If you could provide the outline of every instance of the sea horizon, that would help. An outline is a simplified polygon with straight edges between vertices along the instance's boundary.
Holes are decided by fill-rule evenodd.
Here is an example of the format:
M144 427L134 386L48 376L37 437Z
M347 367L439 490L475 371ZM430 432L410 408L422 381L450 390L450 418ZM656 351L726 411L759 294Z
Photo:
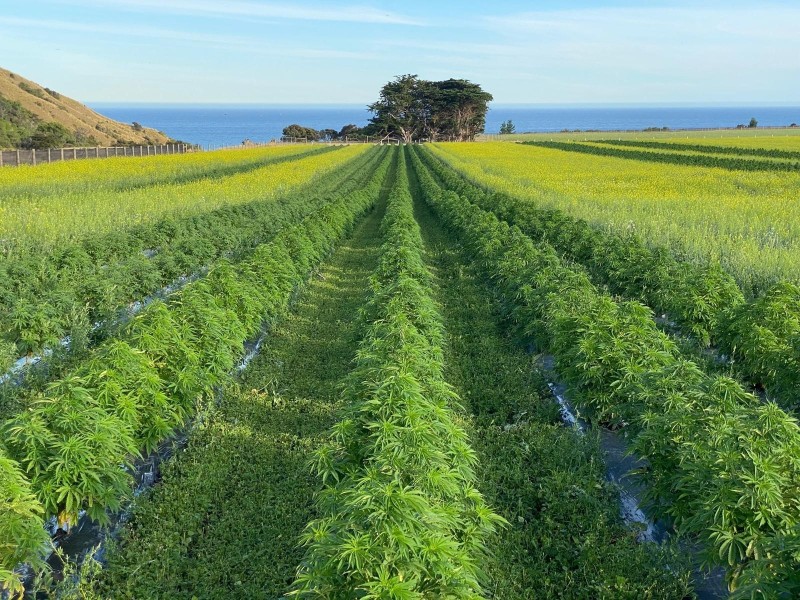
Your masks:
M366 104L321 103L317 104L191 103L117 103L96 102L86 105L113 119L128 123L137 122L164 132L172 138L206 147L240 145L243 141L264 142L280 139L284 127L295 123L316 129L340 129L346 124L367 125L371 116ZM641 130L649 128L693 129L734 128L738 125L747 125L752 117L763 127L778 127L800 122L800 106L778 104L704 105L602 104L533 104L491 103L487 114L485 133L498 133L501 123L511 119L517 132L551 133L565 130L600 131Z
M665 102L631 102L601 103L565 102L561 103L511 102L497 102L493 101L489 103L490 109L500 107L561 108L612 108L616 107L635 108L639 107L656 108L703 108L776 107L795 108L800 107L800 103L796 102ZM105 106L118 107L128 106L173 107L257 107L278 108L307 107L335 108L368 106L373 101L332 103L300 102L289 103L281 102L167 102L135 101L123 102L107 101L85 101L84 105L101 107Z

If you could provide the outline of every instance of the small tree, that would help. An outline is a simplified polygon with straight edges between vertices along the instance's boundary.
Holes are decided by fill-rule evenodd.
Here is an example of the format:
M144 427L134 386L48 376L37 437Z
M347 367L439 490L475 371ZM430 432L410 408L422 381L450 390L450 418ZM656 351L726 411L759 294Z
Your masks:
M356 136L360 134L361 130L357 125L353 124L348 124L343 126L339 132L338 137L343 139L348 136Z
M515 133L515 127L512 121L510 119L503 122L500 127L500 134L511 134Z
M27 142L23 144L25 147L37 149L58 148L75 142L74 135L64 126L56 122L45 122L38 125L36 129Z
M751 117L748 127L751 128L756 128L758 124L758 122L756 118L754 116L752 119Z
M297 124L293 124L283 128L283 136L289 138L305 138L309 141L316 141L320 139L320 132L314 129Z

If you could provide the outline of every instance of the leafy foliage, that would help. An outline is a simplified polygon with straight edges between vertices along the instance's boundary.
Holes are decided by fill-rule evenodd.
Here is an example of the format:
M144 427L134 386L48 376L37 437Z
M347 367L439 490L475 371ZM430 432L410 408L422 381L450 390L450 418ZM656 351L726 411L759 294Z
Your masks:
M651 506L657 513L671 517L678 533L701 536L708 549L708 562L728 565L731 585L735 587L741 570L751 561L759 559L772 540L791 531L800 521L800 432L797 422L772 403L761 403L732 379L708 376L683 357L672 342L654 326L650 310L636 303L618 304L594 288L584 274L561 261L547 244L535 244L517 228L509 226L471 202L468 196L442 190L415 152L413 160L428 201L447 224L460 234L492 277L512 319L539 347L553 352L563 377L574 395L598 420L625 426L635 452L649 461L642 475L649 485Z
M157 302L147 308L131 323L122 339L110 339L92 353L91 359L54 383L26 410L2 426L9 454L27 472L32 492L44 508L44 515L57 515L59 524L66 529L76 522L80 511L85 510L89 517L104 523L108 510L117 510L130 491L130 464L140 451L147 451L186 422L196 404L213 396L215 388L226 381L245 340L258 334L263 322L273 320L286 308L295 287L307 277L309 271L375 200L369 187L338 196L301 221L283 229L272 241L258 247L251 258L236 265L223 262L204 279L191 283L167 303ZM16 539L0 538L0 547L15 552Z
M492 598L499 600L522 600L559 597L624 599L689 597L689 568L670 551L669 544L659 545L638 542L639 526L620 520L619 489L606 479L604 456L594 431L580 432L564 426L535 356L526 351L524 340L508 336L488 275L461 246L454 233L445 232L422 201L416 208L427 246L426 259L434 275L448 339L445 354L446 376L455 386L470 414L467 425L472 445L478 455L478 483L487 500L510 524L489 539L492 555L484 562Z
M0 446L0 592L8 592L13 597L21 596L23 589L20 573L14 571L20 563L27 563L38 569L44 568L44 557L49 549L49 539L42 525L43 508L31 491L30 485L16 463L7 457Z
M368 107L375 114L370 123L385 135L397 135L407 143L422 139L434 140L447 139L458 141L472 141L478 133L483 132L488 103L493 97L478 85L465 80L450 79L445 81L432 82L419 79L416 75L401 75L382 87L379 100Z
M499 132L501 135L505 135L512 134L516 132L516 127L510 119L501 124Z
M541 208L556 208L574 218L585 219L592 227L626 236L634 234L652 248L661 247L680 261L701 266L718 263L736 280L746 298L756 297L781 280L800 281L800 261L795 260L800 248L800 205L793 200L800 178L800 174L775 171L734 171L628 160L500 142L488 142L480 144L436 144L426 148L477 185L506 193L523 202L529 202ZM749 142L792 149L792 138L766 138L755 138ZM749 140L729 138L730 142L746 145Z
M188 277L225 256L241 256L276 233L280 228L323 206L332 190L358 185L359 178L351 178L372 160L366 156L355 161L323 184L305 185L284 195L282 203L263 199L263 184L254 190L250 201L192 216L172 216L151 223L92 237L82 241L58 244L55 248L27 247L0 257L0 276L5 281L0 293L0 345L15 344L14 358L55 348L76 322L111 322L125 306L155 293L182 277Z
M283 597L303 552L296 544L304 525L315 516L313 497L318 482L307 467L310 455L326 438L335 416L340 379L349 368L359 336L360 322L352 317L363 303L368 277L377 264L379 222L382 202L359 221L352 235L336 241L336 253L314 269L313 278L304 277L286 251L267 246L259 260L260 269L273 275L283 289L291 289L293 280L303 282L291 295L292 310L271 319L268 334L258 354L232 385L224 385L215 404L204 408L188 438L185 448L163 466L160 484L136 500L132 519L121 533L121 541L106 552L107 567L90 584L99 597L149 598L154 597ZM362 199L380 199L390 154L376 150L377 165L373 164L359 177L358 195ZM257 288L270 293L271 286Z
M800 398L796 339L800 332L800 293L796 285L780 281L749 303L732 277L716 264L702 266L678 259L665 248L652 248L634 234L623 234L603 230L554 208L542 208L506 194L487 191L463 178L440 161L430 157L429 164L439 179L461 194L466 194L478 205L519 228L534 239L547 242L565 258L585 266L593 282L607 286L610 291L623 297L635 299L673 320L682 330L705 346L713 344L733 360L734 368L751 382L766 387L771 397L785 407L794 408Z
M782 404L796 411L800 408L800 286L785 281L776 285L751 303L731 306L720 324L719 347L732 358L736 367L750 380L763 384L770 395Z
M421 258L422 242L413 214L403 154L399 153L400 162L382 226L384 238L380 263L371 283L372 295L364 314L369 324L344 393L346 406L342 419L333 429L330 442L317 451L315 469L325 486L319 497L320 517L309 523L302 540L309 550L298 572L294 593L300 597L357 598L477 598L481 589L480 559L486 552L485 537L505 521L491 511L475 487L475 457L465 434L452 417L458 399L443 379L441 319L431 298L429 276Z

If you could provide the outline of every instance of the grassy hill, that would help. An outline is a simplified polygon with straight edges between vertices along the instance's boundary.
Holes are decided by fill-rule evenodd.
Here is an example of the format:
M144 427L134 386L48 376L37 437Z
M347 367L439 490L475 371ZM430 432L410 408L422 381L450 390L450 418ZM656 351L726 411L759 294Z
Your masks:
M169 137L158 131L136 125L121 123L102 116L79 102L0 67L0 148L79 146L105 146L135 144L162 144L171 141Z

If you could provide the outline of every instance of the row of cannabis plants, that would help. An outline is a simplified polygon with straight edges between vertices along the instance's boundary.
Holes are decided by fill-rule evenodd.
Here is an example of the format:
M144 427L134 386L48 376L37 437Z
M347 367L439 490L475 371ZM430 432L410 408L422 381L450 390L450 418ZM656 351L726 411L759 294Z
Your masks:
M694 144L675 142L670 140L658 141L636 140L612 140L597 140L596 143L627 147L646 148L669 151L679 151L696 152L708 154L720 154L740 156L749 156L800 160L800 152L775 148L752 148L737 146L721 146L709 144Z
M800 528L800 430L796 420L771 402L762 403L729 377L707 375L681 353L674 342L657 328L650 310L637 302L617 302L596 288L583 270L565 263L547 242L536 243L516 226L511 226L471 201L470 195L442 189L414 151L413 160L427 201L444 222L465 240L503 298L510 318L538 350L554 354L556 369L576 403L596 422L623 429L632 451L648 461L639 474L647 486L647 501L654 514L669 519L678 534L696 536L704 543L708 562L727 566L730 587L745 586L759 568L762 586L794 585L795 593L800 592L800 563L783 541L785 536L795 540Z
M422 259L423 243L414 217L403 150L396 150L399 164L382 225L383 242L379 265L371 280L371 296L362 316L367 323L354 368L345 381L343 417L316 456L315 469L324 484L318 498L319 517L308 524L303 539L308 551L298 571L293 593L301 597L350 598L482 598L481 563L486 552L485 539L503 521L485 503L475 483L475 455L455 413L459 400L443 377L442 322L431 295L431 280Z
M544 208L500 192L492 192L471 183L427 151L424 155L425 162L448 187L468 196L483 209L492 211L501 219L517 226L534 239L550 243L560 255L585 267L593 282L606 286L614 294L638 300L677 324L682 332L691 336L704 346L713 345L730 360L733 367L750 382L765 387L769 396L786 408L800 409L800 285L785 281L775 284L753 300L747 301L733 278L715 264L703 266L680 260L665 248L649 246L636 235L603 230L555 208Z
M389 164L386 153L369 183L334 200L301 221L283 229L271 242L259 246L249 258L236 264L221 260L203 279L191 283L167 302L156 301L127 325L121 336L101 344L84 363L51 385L25 411L4 423L0 489L9 508L0 514L0 580L7 589L19 591L21 584L13 569L22 561L42 569L42 558L49 548L42 520L55 515L62 530L74 526L83 510L92 519L105 522L108 510L117 510L131 488L130 468L136 457L147 452L186 423L198 405L211 400L215 388L229 375L246 339L251 339L286 309L294 290L363 213L373 206Z
M800 162L766 160L738 157L716 156L712 154L684 154L677 152L659 152L646 149L634 149L620 148L606 145L578 142L538 141L534 142L522 142L525 144L560 150L610 157L670 164L728 169L746 171L800 171Z
M286 224L295 222L323 206L331 193L357 188L367 182L379 159L375 152L358 155L324 178L317 178L295 190L282 193L280 198L269 198L266 189L281 184L280 180L265 181L240 203L189 216L168 216L153 222L90 237L51 248L30 248L22 252L0 258L0 374L17 357L40 353L49 348L58 348L61 340L68 334L75 343L99 322L112 322L116 313L131 303L146 298L183 277L189 276L220 258L241 256L267 240ZM215 185L229 193L240 196L240 190L223 181Z

